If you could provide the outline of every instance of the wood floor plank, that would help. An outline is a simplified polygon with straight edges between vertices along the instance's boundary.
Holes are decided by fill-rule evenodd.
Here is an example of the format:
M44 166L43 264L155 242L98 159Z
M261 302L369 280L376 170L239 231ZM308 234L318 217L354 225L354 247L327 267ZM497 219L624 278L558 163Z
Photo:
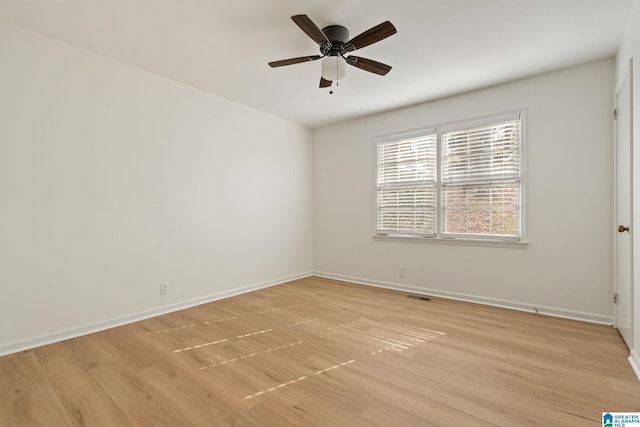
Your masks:
M300 413L301 411L291 407L282 405L275 401L271 401L264 405L261 403L256 405L244 412L244 417L255 426L272 427L292 426L301 427L314 427L317 425L304 418Z
M57 425L70 425L70 421L55 392L33 353L27 352L13 355L1 359L0 368L0 426L34 426Z
M415 427L438 427L438 425L425 418L418 417L389 404L379 401L375 401L362 413L362 417L368 420L378 426L392 426Z
M372 391L374 398L414 416L439 425L447 425L452 420L456 420L457 425L482 426L495 426L496 424L489 422L451 406L446 398L436 399L426 397L424 393L415 393L416 389L425 391L430 389L424 384L413 384L416 388L408 388L403 384L398 384L395 374L388 378L384 379L377 373L367 370L363 371L358 363L347 369L333 372L329 375L335 376L336 380L354 384L358 384ZM433 393L439 394L439 389L433 388Z
M628 350L617 331L610 327L438 298L428 302L409 298L407 293L314 277L309 277L6 357L0 358L0 425L21 426L113 425L248 426L426 426L454 425L477 426L598 426L602 411L640 412L640 383L627 362Z
M67 348L74 360L86 370L92 369L98 366L118 364L121 360L119 355L111 344L111 335L106 331L76 338L59 343ZM36 349L36 354L40 354L38 349ZM127 357L126 353L123 357Z
M186 413L182 413L162 394L137 374L122 366L100 366L90 371L102 388L108 393L111 398L135 425L175 426L196 427L195 423Z
M92 375L72 358L63 357L45 360L42 364L43 370L60 400L73 426L85 426L108 427L116 425L121 427L134 426L120 408L102 388Z
M211 390L204 387L198 382L191 380L189 375L184 373L179 367L168 365L158 365L147 369L140 373L140 377L151 385L169 401L184 414L189 414L189 420L197 426L217 425L232 426L252 426L241 415L234 411L218 396Z

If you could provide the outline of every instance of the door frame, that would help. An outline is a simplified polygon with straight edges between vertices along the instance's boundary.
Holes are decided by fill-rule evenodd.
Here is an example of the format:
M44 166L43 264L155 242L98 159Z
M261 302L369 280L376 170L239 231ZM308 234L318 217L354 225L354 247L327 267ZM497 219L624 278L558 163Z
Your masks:
M633 207L634 193L633 179L634 175L634 166L633 157L634 151L633 142L633 57L628 60L628 66L621 80L614 91L614 114L618 107L617 102L617 98L627 79L629 79L629 88L631 101L629 107L630 123L629 160L630 158L629 189L630 198L629 215L629 226L631 231L630 242L630 271L631 325L631 335L633 340L634 332L634 289L635 285L634 278L634 240L633 236L634 228L634 211ZM617 233L618 209L617 205L618 197L618 190L617 186L618 178L617 174L618 170L617 159L618 137L618 126L614 119L614 150L613 154L614 170L613 194L614 198L613 202L614 212L613 251L613 283L614 301L612 301L614 326L617 328L618 324L618 316L615 298L618 290L617 273Z

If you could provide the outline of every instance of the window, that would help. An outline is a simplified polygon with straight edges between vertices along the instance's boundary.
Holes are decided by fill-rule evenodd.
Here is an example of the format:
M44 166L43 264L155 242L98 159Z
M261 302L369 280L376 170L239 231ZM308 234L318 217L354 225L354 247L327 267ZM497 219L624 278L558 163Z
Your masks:
M378 144L378 156L377 227L379 233L397 233L413 235L434 236L436 219L435 210L437 193L436 188L436 133L428 133L422 136Z
M470 121L453 123L376 138L377 154L376 207L376 236L421 237L436 239L472 239L517 241L523 238L522 200L523 196L523 151L522 132L524 111Z

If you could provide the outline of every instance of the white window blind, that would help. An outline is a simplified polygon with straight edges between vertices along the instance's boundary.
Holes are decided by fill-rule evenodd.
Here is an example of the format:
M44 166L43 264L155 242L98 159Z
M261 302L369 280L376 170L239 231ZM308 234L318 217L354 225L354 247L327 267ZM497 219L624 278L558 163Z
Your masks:
M377 144L377 232L384 235L389 233L428 236L434 236L436 228L435 208L436 204L436 136L434 132L416 137L388 142L381 142Z
M441 205L441 231L443 235L458 235L468 237L490 237L517 238L520 234L520 138L520 118L487 125L460 129L455 129L442 132L441 165L442 200Z
M523 192L523 165L522 121L525 110L471 121L451 123L421 130L377 137L376 221L376 235L381 236L416 236L440 239L473 239L519 241L524 234L522 206Z

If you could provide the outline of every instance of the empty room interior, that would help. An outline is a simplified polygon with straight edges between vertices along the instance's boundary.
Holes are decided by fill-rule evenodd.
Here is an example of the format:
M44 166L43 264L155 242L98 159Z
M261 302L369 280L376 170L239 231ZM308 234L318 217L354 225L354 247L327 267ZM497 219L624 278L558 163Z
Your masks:
M640 60L640 0L436 0L222 1L127 0L0 1L0 426L599 426L624 413L640 417L640 235L634 229L640 218Z

